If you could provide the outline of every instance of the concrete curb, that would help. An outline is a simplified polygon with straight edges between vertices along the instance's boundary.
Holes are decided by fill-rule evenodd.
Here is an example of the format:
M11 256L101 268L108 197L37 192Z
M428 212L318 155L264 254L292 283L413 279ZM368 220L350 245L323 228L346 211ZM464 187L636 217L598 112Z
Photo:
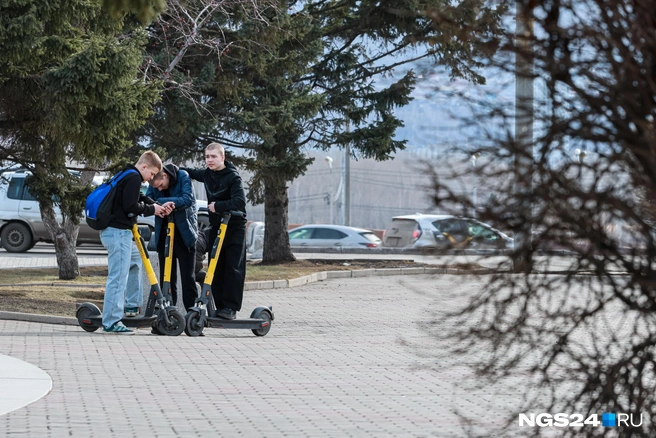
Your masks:
M329 279L346 278L353 278L375 276L406 275L440 274L447 275L474 275L489 274L495 271L492 269L485 268L466 270L451 268L419 267L412 268L397 268L375 269L349 270L325 271L314 273L309 275L287 280L276 280L249 282L245 283L244 290L277 289L298 287L307 284Z
M376 276L407 275L439 274L448 275L479 275L493 273L492 269L485 268L469 270L465 270L450 268L416 267L410 268L365 269L361 270L325 271L319 272L289 280L277 280L246 282L244 286L245 291L252 290L293 288L320 281L339 278L352 278ZM32 322L52 324L71 325L75 326L79 324L76 318L70 317L34 314L16 312L0 311L0 320L16 320L26 322ZM71 285L52 283L31 283L24 286L39 286L70 287ZM74 287L104 287L104 285L85 284Z
M15 312L0 311L0 320L14 320L26 322L32 322L65 325L78 325L78 322L76 318L69 317L48 315L34 314Z

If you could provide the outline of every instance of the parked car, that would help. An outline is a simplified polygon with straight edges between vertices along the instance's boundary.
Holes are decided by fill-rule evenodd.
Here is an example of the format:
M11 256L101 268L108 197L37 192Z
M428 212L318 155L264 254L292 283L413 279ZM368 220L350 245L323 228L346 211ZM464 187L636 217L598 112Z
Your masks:
M381 241L372 231L364 229L344 226L319 224L315 225L305 225L288 231L291 247L347 247L370 248L376 248L380 246Z
M513 248L513 239L488 225L475 219L448 215L432 215L415 214L394 217L383 235L383 247L401 247L451 249L475 248L486 249L498 249Z
M263 249L265 223L260 221L252 221L247 224L246 237L246 249L247 253L256 254L253 258L260 258L262 257L261 253Z
M0 180L0 244L9 252L24 252L30 249L39 241L51 242L50 236L43 224L38 203L29 191L26 181L29 172L21 170L2 173ZM99 232L89 227L84 219L81 219L77 243L100 243ZM206 201L197 201L197 206L199 210L199 225L204 227L209 224ZM140 226L146 226L154 231L154 216L145 217L139 216L137 222ZM58 207L54 207L57 218L61 221L61 214ZM94 182L98 184L102 181L95 178Z

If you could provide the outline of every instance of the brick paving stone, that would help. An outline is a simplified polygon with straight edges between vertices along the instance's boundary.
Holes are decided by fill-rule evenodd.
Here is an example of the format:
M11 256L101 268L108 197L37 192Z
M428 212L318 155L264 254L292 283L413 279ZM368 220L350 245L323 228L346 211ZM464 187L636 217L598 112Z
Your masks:
M503 388L463 389L458 383L476 379L456 358L445 358L431 348L430 336L423 326L437 313L464 303L465 296L483 280L458 276L394 276L335 279L284 289L246 291L241 316L247 317L255 306L272 304L276 318L267 337L256 337L248 330L207 329L203 338L153 336L147 329L139 329L135 337L88 333L77 327L0 320L0 352L40 367L53 378L53 392L34 403L0 417L0 436L20 437L190 437L252 437L447 437L466 436L455 411L479 414L482 431L502 424L488 414L491 404L501 413L519 399L518 393Z

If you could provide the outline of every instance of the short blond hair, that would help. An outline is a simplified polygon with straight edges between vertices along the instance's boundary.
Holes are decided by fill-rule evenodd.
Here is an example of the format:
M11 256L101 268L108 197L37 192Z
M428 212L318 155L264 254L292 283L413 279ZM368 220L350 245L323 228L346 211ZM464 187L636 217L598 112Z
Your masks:
M223 146L219 143L217 142L213 142L208 145L205 150L207 151L210 150L214 150L218 151L221 156L225 158L225 150Z
M136 164L138 165L142 164L146 164L150 167L156 168L159 173L162 169L162 162L159 156L153 151L150 150L143 153L138 160Z

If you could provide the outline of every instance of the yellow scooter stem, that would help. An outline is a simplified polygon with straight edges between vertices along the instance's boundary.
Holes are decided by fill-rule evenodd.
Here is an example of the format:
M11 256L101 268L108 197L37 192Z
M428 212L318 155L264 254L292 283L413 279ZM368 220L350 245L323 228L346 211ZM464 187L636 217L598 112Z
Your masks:
M222 220L219 227L213 246L208 264L208 269L204 281L201 293L201 296L208 300L211 293L211 286L220 254L225 234L227 229L228 221L230 216L228 214L228 220Z
M132 231L133 237L139 252L149 280L151 287L157 285L157 289L159 290L158 282L154 271L150 262L148 254L145 250L146 245L144 240L139 232L137 224L134 224L131 231Z
M174 241L175 225L173 222L169 222L166 231L165 247L164 251L165 251L164 273L162 285L162 291L165 296L171 297L171 287L170 280L171 282L172 262L173 257Z

